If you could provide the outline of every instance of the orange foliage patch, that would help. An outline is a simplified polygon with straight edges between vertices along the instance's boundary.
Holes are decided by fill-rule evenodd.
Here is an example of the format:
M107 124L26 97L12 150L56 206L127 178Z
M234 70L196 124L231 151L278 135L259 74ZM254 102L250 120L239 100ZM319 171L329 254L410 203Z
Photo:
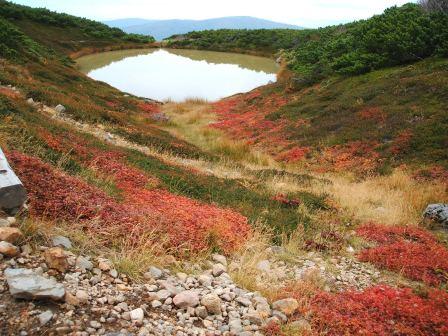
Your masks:
M448 293L441 290L430 290L426 297L415 295L410 288L398 289L385 286L375 286L361 292L349 291L337 294L321 293L314 298L311 305L313 314L312 324L314 329L328 336L353 335L360 335L373 336L384 335L431 336L448 334Z
M379 267L399 272L414 280L419 280L424 282L429 285L440 285L448 281L448 251L432 234L425 230L412 227L401 227L380 225L372 223L369 223L362 226L357 229L357 234L366 239L377 243L378 246L366 249L360 252L359 257L361 261L371 262Z
M153 114L160 113L160 108L159 104L147 102L139 102L138 104L138 108L144 112L149 114Z
M312 150L308 147L301 147L297 146L289 150L278 155L277 158L278 160L292 163L300 161Z
M15 91L10 88L4 87L0 87L0 94L6 96L6 97L16 99L21 98L21 94L20 93Z
M348 169L360 172L368 172L374 170L378 165L380 161L380 154L375 149L379 146L375 143L367 143L359 141L354 142L350 142L344 145L337 145L327 149L323 156L323 160L327 161L335 170L346 170Z
M299 161L308 152L308 148L300 148L294 142L289 139L291 132L291 122L282 118L275 120L270 120L268 115L277 110L288 103L288 98L283 94L276 93L263 97L258 89L248 94L228 99L223 100L213 104L213 112L218 115L219 121L211 125L212 127L223 130L233 138L239 140L245 141L249 144L254 144L262 146L268 153L274 155L279 160L291 162ZM301 127L308 122L304 120L298 120L296 126Z
M406 129L398 134L398 135L393 141L393 143L390 149L391 153L395 154L399 154L404 152L409 149L411 139L412 139L413 135L412 130L408 129Z
M372 120L380 123L384 123L386 120L386 115L384 111L381 108L377 107L367 107L362 110L359 113L360 118L366 120Z
M420 181L424 181L439 180L448 185L448 170L445 168L441 166L434 166L427 168L418 170L413 176L416 180Z
M230 252L239 246L250 233L250 227L245 217L229 209L222 209L212 205L206 204L181 196L172 194L159 188L148 189L147 186L159 185L157 179L148 176L139 170L126 164L124 155L118 152L104 151L88 146L86 142L72 135L67 138L58 138L48 133L42 132L43 137L49 146L55 150L67 152L72 151L83 165L113 178L116 185L122 192L124 200L119 202L106 195L96 187L90 186L80 179L62 173L37 159L16 152L8 154L13 166L29 191L31 212L34 216L85 222L89 230L121 232L125 234L131 229L140 232L147 230L158 230L169 235L171 245L195 251L206 249L211 244L225 252Z

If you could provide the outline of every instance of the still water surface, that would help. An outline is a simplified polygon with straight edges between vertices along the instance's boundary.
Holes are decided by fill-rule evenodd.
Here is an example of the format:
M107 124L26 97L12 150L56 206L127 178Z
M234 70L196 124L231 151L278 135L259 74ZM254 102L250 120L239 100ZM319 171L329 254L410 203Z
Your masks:
M86 56L77 60L79 69L93 79L105 82L121 90L138 96L160 100L182 101L188 98L201 98L212 101L241 92L246 92L276 80L277 65L272 59L254 56L230 53L193 50L154 49L146 49L142 50L129 50L108 52Z

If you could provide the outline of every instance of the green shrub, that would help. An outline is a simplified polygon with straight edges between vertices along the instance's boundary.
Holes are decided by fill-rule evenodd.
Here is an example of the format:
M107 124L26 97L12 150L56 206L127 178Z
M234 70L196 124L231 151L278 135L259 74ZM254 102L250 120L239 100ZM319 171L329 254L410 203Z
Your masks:
M134 34L129 35L117 28L112 28L102 23L95 21L66 14L53 12L43 8L34 8L18 5L2 0L0 0L0 17L10 20L28 20L42 24L66 28L79 28L85 35L87 37L104 40L109 39L115 39L139 43L155 42L155 40L150 36L145 36Z
M8 22L0 17L0 57L8 59L21 59L30 57L34 58L38 57L44 53L44 49L21 32Z
M401 7L391 7L382 14L369 19L345 25L320 29L316 31L317 38L307 41L286 53L291 68L301 74L313 82L331 74L356 75L369 72L376 69L414 62L432 56L441 55L445 57L447 53L448 15L441 13L427 13L420 6L413 4L408 4ZM321 68L321 77L313 75L314 68Z

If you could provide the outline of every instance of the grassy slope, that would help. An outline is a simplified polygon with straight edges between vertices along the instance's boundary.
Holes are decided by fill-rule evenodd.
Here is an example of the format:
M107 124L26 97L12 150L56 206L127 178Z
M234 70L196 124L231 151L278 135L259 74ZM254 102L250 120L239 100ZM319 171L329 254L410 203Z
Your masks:
M226 130L237 138L253 139L262 147L273 153L286 153L284 158L287 162L290 149L299 148L306 148L303 157L298 157L317 166L336 166L339 159L349 161L351 155L354 160L344 168L356 168L357 163L356 158L372 158L374 170L387 171L388 167L409 164L415 168L438 165L448 168L448 158L446 148L448 144L446 104L448 100L448 61L441 59L429 59L410 66L398 67L380 70L364 75L347 78L332 78L312 87L291 93L283 93L282 86L271 86L229 100L236 104L234 108L224 108L218 127ZM244 122L246 117L251 123ZM279 141L273 142L274 137Z

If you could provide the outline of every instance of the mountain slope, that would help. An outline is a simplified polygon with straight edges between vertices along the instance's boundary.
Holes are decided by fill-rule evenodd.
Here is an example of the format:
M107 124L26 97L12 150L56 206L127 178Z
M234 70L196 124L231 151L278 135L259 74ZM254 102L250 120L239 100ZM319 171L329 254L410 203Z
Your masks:
M421 213L428 203L447 203L448 197L444 183L417 179L401 167L390 174L353 177L348 166L341 174L312 172L292 163L282 165L252 148L264 141L280 151L288 140L313 147L318 152L325 145L349 143L353 138L388 136L408 127L429 144L417 147L429 161L446 157L446 140L447 60L430 58L417 63L344 78L334 76L316 85L291 92L280 85L263 87L250 94L229 98L213 106L200 100L162 104L126 94L83 75L74 67L69 56L86 47L136 46L126 42L127 34L111 38L107 29L98 37L83 24L64 27L49 22L64 22L63 15L19 7L27 19L19 19L6 15L0 17L0 145L30 194L27 208L16 218L2 220L22 228L23 240L15 228L1 228L3 238L23 247L21 252L3 240L0 273L0 307L0 328L6 335L75 334L170 334L174 331L189 335L212 333L287 335L316 334L349 335L445 335L448 329L447 284L448 261L447 236L441 229L433 236L421 222ZM16 272L38 280L52 276L51 282L65 287L65 302L35 302L14 299L9 278ZM56 234L71 238L69 252L53 247ZM414 139L404 132L397 143L408 150ZM353 153L338 152L343 163L352 155L365 156L355 145ZM224 132L241 131L242 141L230 141ZM292 158L301 158L301 149L290 153ZM161 114L172 118L168 123L159 121Z
M127 34L117 28L111 28L104 24L94 21L65 14L60 14L41 8L34 8L13 4L4 0L0 0L0 19L7 25L11 24L28 36L28 39L33 39L34 43L38 43L62 53L68 53L85 48L93 48L100 49L105 46L120 45L124 48L128 47L141 45L155 41L151 36L145 36L134 34ZM9 40L6 36L2 41ZM13 38L9 38L10 42Z
M246 141L267 151L281 161L301 163L317 170L331 170L367 173L377 172L388 173L392 168L405 164L416 170L424 168L448 170L448 132L448 115L446 109L448 98L448 61L444 59L429 59L410 66L403 66L374 71L368 74L345 78L331 78L322 83L293 92L285 93L281 86L275 85L258 89L250 93L226 99L215 104L214 112L220 116L220 121L212 125L235 138Z
M223 29L301 29L301 27L293 25L275 22L258 18L241 16L235 17L227 17L202 20L155 20L133 19L124 19L105 21L104 23L112 27L116 27L121 29L128 33L134 33L154 36L158 40L162 40L173 35L184 34L193 31L197 31Z

